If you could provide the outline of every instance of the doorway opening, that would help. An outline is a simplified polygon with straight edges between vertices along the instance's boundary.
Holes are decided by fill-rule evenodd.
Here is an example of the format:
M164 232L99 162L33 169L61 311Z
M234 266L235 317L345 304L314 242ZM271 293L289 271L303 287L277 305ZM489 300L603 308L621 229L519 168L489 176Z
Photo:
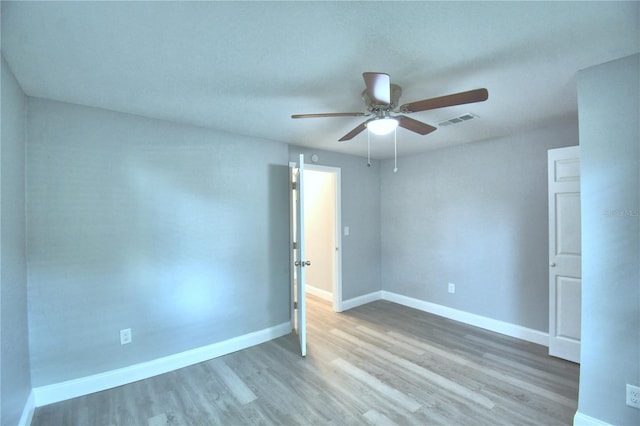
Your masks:
M305 288L307 293L331 302L333 310L338 313L342 311L341 225L340 186L340 168L314 165L305 165L304 188L305 196L304 201L305 223L304 231L305 235L305 256L312 261L312 266L307 268Z

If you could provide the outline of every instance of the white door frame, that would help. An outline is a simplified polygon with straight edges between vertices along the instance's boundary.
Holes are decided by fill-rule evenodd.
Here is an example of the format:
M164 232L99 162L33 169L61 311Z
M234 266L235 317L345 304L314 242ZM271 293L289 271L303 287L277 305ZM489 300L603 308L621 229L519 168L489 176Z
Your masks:
M295 310L294 306L295 298L295 291L294 287L296 270L294 263L296 259L294 252L295 228L294 229L295 217L295 201L293 193L293 188L292 186L295 178L294 173L294 169L298 167L296 162L289 162L289 180L288 187L290 202L290 206L289 210L290 216L290 242L289 246L290 256L290 326L293 331L295 327Z
M335 267L332 290L333 296L333 310L336 312L342 312L342 251L341 198L341 169L337 167L309 164L305 164L305 170L319 171L333 174L335 178L335 214L335 242L336 246L334 252L334 261Z
M300 345L301 356L306 357L306 305L305 282L305 267L308 263L305 258L304 227L304 155L300 154L299 163L289 163L290 205L290 242L296 241L296 245L290 244L291 261L290 270L290 284L292 296L291 301L291 322L292 330L297 332Z

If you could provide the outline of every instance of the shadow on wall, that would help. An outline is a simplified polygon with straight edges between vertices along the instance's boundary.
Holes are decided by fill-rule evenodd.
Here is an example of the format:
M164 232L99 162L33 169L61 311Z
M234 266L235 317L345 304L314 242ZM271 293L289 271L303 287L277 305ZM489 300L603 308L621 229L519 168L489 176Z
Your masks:
M288 321L290 317L290 266L290 254L289 193L290 189L289 178L289 166L270 164L268 174L268 233L267 240L269 245L266 250L270 278L268 300L265 307L269 315L269 323L275 325Z

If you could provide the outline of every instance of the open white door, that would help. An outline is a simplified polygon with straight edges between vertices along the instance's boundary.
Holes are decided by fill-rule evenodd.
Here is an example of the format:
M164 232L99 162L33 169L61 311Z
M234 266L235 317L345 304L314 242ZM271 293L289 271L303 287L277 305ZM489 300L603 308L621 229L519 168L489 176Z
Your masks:
M580 184L580 155L579 146L548 150L549 223L549 354L561 358L580 363L581 319L581 237Z
M299 338L301 355L306 357L306 309L305 286L305 267L310 265L310 262L305 260L304 243L304 156L300 155L298 164L296 168L292 170L292 203L293 250L292 259L295 273L293 279L293 296L295 317L294 326Z

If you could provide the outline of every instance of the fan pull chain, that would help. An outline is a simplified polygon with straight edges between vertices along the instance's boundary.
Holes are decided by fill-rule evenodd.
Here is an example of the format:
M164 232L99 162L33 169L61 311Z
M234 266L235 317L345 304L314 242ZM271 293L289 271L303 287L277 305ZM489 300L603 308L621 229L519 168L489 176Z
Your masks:
M370 158L370 131L367 131L368 139L367 137L367 142L368 156L367 167L371 167Z
M397 134L397 129L398 128L394 129L394 168L393 172L396 173L397 173Z

